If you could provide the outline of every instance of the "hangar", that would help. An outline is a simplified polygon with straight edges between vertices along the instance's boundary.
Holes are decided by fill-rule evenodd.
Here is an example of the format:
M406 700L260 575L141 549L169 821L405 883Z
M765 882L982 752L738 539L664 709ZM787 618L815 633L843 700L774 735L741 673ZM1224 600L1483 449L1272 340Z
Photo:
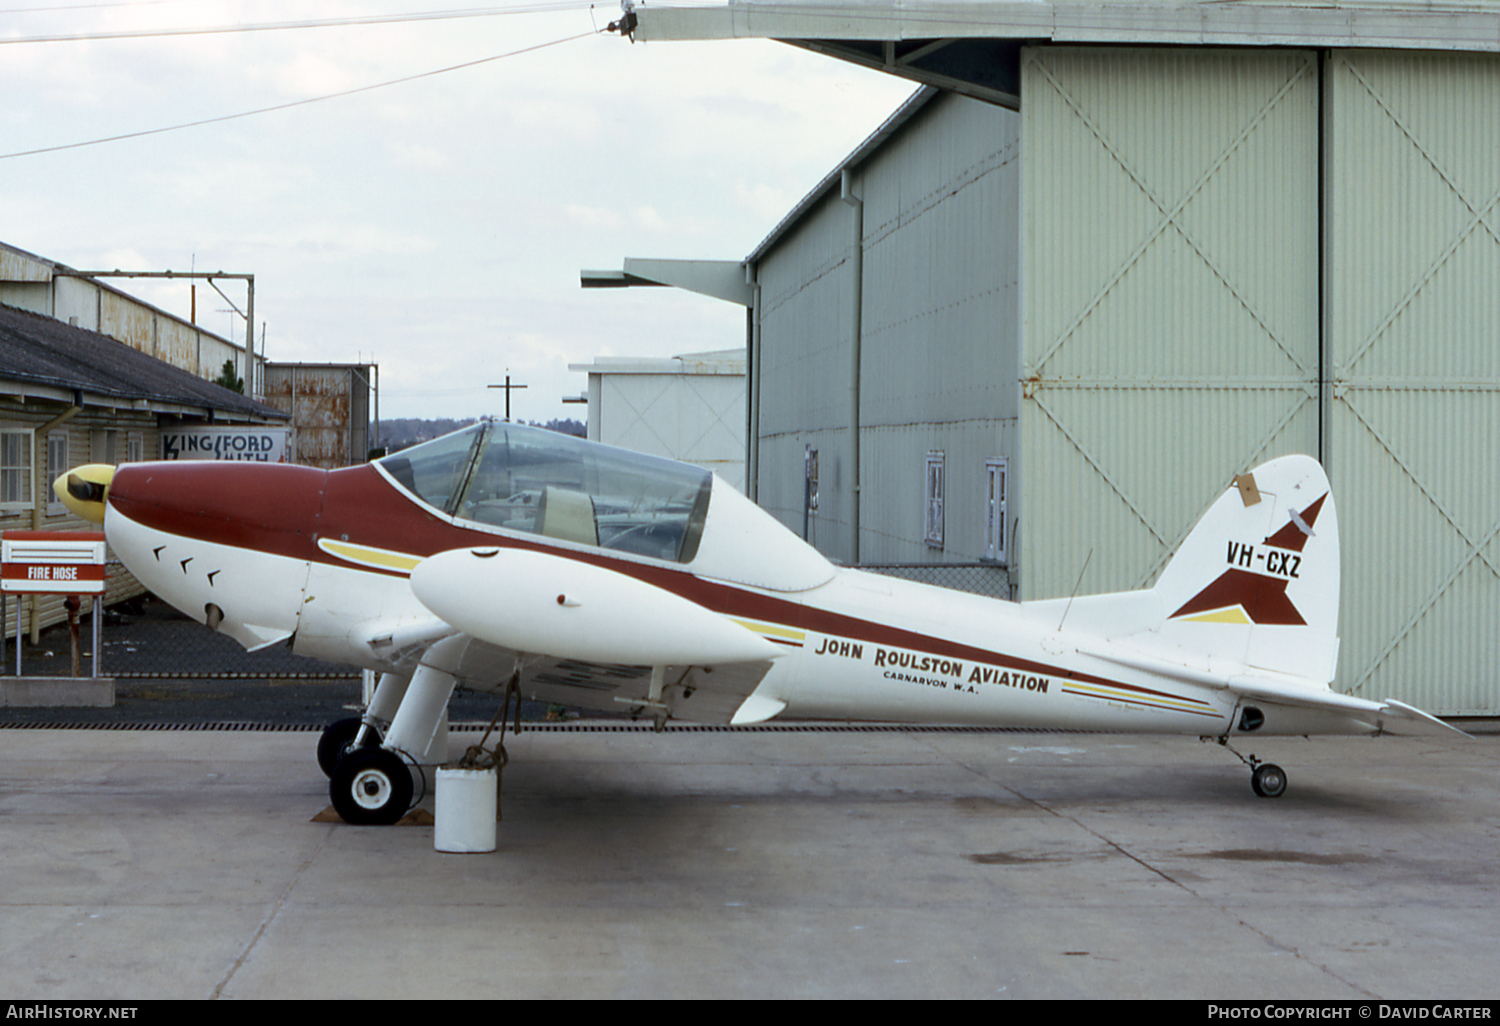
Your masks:
M1273 455L1300 450L1324 461L1340 504L1344 568L1339 689L1366 698L1394 697L1445 715L1494 715L1500 706L1494 675L1500 614L1500 338L1500 3L980 3L630 7L619 26L638 42L763 36L921 81L926 86L796 207L741 264L748 289L748 491L796 531L808 515L818 547L842 562L993 562L1020 599L1147 587L1215 494L1236 474ZM817 511L803 506L811 466L818 467Z

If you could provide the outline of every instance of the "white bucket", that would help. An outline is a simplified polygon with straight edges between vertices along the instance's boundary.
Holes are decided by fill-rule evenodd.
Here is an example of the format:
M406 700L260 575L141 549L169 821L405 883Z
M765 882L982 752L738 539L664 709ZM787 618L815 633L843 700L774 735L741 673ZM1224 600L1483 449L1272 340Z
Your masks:
M495 769L468 770L440 768L436 773L434 846L436 851L455 853L482 853L495 851L497 844L497 774Z

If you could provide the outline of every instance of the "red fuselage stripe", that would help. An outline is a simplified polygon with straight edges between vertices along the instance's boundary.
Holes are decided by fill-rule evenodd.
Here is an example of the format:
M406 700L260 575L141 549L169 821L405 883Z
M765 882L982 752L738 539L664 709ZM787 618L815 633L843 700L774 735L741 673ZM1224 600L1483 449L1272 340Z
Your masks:
M129 464L117 468L107 501L121 514L154 529L199 540L344 568L354 566L318 548L319 536L422 557L466 546L511 547L543 552L614 570L680 595L716 612L873 644L1050 677L1110 686L1147 695L1210 706L1199 700L1053 666L753 592L698 577L689 571L613 558L608 555L555 548L539 542L467 528L430 513L392 486L372 464L326 472L285 464L186 462ZM360 566L362 572L404 577L401 572Z

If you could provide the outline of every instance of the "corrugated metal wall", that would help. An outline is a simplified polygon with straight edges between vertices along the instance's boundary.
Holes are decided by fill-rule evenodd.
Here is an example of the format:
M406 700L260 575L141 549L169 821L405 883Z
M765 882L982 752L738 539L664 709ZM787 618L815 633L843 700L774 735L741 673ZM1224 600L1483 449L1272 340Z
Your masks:
M203 329L163 313L124 294L114 292L89 279L66 276L51 279L48 265L10 255L8 270L0 267L0 274L25 275L24 283L15 280L0 290L1 300L85 329L107 334L142 352L207 379L217 378L225 361L233 361L239 375L246 378L244 348ZM35 278L44 271L47 277L38 282ZM263 356L256 355L257 365L264 362Z
M939 97L860 170L865 236L863 314L861 562L973 562L985 556L987 493L986 457L1010 457L1016 409L1020 116L989 104L948 95ZM930 450L945 454L944 547L935 550L924 542L925 457Z
M1015 471L1022 598L1069 595L1088 557L1083 593L1147 587L1189 529L1235 473L1282 452L1318 452L1318 63L1310 52L1046 47L1023 51L1023 160L1021 461Z
M850 210L835 197L816 206L759 265L761 351L758 372L760 400L757 502L799 535L803 528L803 464L806 444L820 453L820 502L809 533L821 550L834 559L848 559L847 463L849 414L851 278L848 266L851 250Z
M370 376L366 365L267 364L265 376L265 403L292 416L291 462L301 465L332 469L365 462L369 450Z
M1350 51L1331 55L1326 69L1328 118L1328 346L1332 391L1329 419L1329 470L1339 498L1345 580L1340 687L1367 698L1395 697L1442 714L1494 714L1500 706L1495 669L1500 652L1500 344L1500 58L1493 55Z
M1344 550L1339 687L1369 698L1395 697L1447 715L1496 713L1494 667L1500 647L1500 491L1493 454L1500 432L1500 160L1500 57L1354 50L1318 56L1300 51L1032 49L1023 60L1024 161L1022 458L1018 468L1024 596L1067 594L1092 548L1084 592L1150 585L1182 535L1230 475L1276 453L1304 450L1324 457L1338 496Z
M853 172L853 193L863 200L861 308L861 562L971 561L984 555L986 458L1011 455L1015 417L1019 117L1014 112L955 96L940 96ZM855 211L834 192L812 208L757 264L761 337L758 502L799 534L803 527L803 464L808 445L819 453L819 509L810 519L809 538L831 558L849 561L851 331ZM925 456L930 451L945 452L948 486L944 549L928 548L923 538Z
M1236 474L1273 455L1306 451L1326 460L1338 499L1344 547L1339 688L1371 698L1394 697L1446 715L1500 713L1494 670L1500 649L1500 179L1500 55L1185 48L1041 47L1023 50L1019 224L1005 224L1006 133L969 122L964 100L936 100L854 170L864 205L863 559L921 560L921 473L926 452L944 451L948 475L947 518L969 507L957 468L988 455L1012 456L1011 512L1020 519L1011 566L1027 599L1071 593L1088 556L1083 593L1150 586L1196 519ZM821 449L821 507L813 539L837 559L845 551L851 212L833 192L806 213L762 259L761 501L800 530L803 445ZM1007 301L1005 264L1007 232L1017 234L1018 301ZM1014 365L1005 361L1006 317L1015 318Z

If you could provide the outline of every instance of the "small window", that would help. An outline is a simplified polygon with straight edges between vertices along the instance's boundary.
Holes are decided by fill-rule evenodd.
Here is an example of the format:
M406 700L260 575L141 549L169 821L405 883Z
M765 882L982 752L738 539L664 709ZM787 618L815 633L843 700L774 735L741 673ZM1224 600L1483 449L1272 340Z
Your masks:
M1004 458L991 458L986 460L987 486L987 500L986 519L987 531L985 559L1000 563L1006 563L1008 558L1007 511L1008 461Z
M925 469L925 499L924 540L928 546L941 549L944 545L944 505L945 475L944 468L945 456L943 452L929 452L926 457Z
M807 511L816 513L818 509L819 499L819 451L807 444L805 452L804 466L805 490L805 506Z
M0 429L0 511L19 511L32 509L32 429Z
M69 448L69 435L67 429L49 432L47 439L47 469L44 483L48 500L47 511L49 515L61 515L66 512L66 507L57 499L50 486L52 482L70 469Z
M91 429L90 434L90 462L98 464L113 464L117 463L116 452L117 432L112 429Z
M802 515L802 539L810 543L813 541L812 523L818 510L819 498L819 451L807 444L805 448L804 463L804 501Z
M139 432L129 432L127 436L127 448L126 462L134 463L141 462L144 457L144 448L143 435Z

